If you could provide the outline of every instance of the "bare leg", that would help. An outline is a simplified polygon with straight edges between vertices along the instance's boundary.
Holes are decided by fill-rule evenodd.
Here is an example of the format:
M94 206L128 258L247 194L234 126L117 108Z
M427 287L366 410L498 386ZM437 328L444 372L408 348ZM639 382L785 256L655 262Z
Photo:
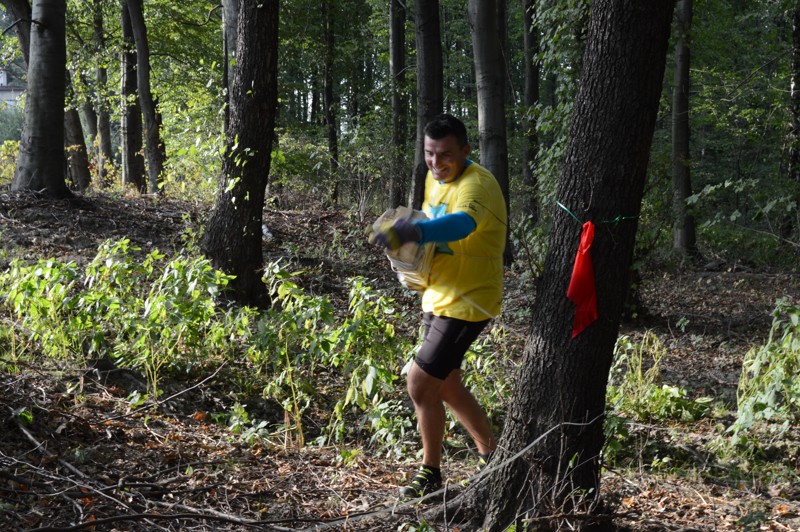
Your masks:
M441 462L441 452L445 423L444 401L452 409L458 420L466 429L472 437L479 452L485 454L495 450L496 444L486 414L469 391L464 386L461 379L461 370L455 370L444 380L437 379L424 372L417 364L413 363L409 372L407 383L408 392L414 404L423 446L423 465L439 467Z
M487 454L496 448L496 442L487 417L484 411L472 394L463 384L461 376L461 370L457 369L450 373L441 389L441 397L453 411L458 420L470 434L480 454Z
M414 404L423 447L423 465L439 468L441 461L441 452L445 423L445 415L444 406L440 391L445 381L436 378L426 373L414 362L410 368L407 380L407 386L408 392Z

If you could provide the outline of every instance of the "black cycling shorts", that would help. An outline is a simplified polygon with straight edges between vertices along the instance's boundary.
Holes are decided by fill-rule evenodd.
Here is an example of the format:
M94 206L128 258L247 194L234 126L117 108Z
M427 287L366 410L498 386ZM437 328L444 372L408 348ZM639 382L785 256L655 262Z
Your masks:
M428 374L436 378L444 380L453 370L460 368L465 354L474 340L475 340L490 321L471 322L454 318L439 316L428 313L423 313L423 337L421 346L415 358L417 365Z

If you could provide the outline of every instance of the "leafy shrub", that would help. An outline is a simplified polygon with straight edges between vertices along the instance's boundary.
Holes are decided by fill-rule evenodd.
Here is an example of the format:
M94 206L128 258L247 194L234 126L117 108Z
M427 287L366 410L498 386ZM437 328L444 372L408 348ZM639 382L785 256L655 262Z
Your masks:
M621 336L616 343L607 392L607 406L618 415L631 417L640 421L651 421L670 420L693 421L707 414L709 409L711 400L707 398L690 399L684 389L661 383L659 364L666 351L663 345L654 333L647 331L638 344L634 343L629 336Z
M777 302L773 315L773 321L769 336L765 344L751 350L745 355L737 395L738 411L736 420L728 430L732 435L733 443L740 443L746 439L745 435L753 425L759 422L776 423L780 424L780 431L786 430L790 423L796 423L800 417L800 305L791 304L784 298Z
M140 263L130 254L137 249L127 240L103 243L82 276L74 263L62 263L54 260L40 261L31 266L16 261L0 279L0 284L8 293L4 303L22 320L21 325L41 347L46 355L58 358L72 358L82 361L86 355L115 357L122 365L142 370L146 373L152 394L156 397L159 373L165 368L188 368L196 359L196 355L202 352L206 357L221 350L227 330L225 313L217 310L215 297L231 278L212 269L207 259L178 257L161 266L163 255L154 250Z

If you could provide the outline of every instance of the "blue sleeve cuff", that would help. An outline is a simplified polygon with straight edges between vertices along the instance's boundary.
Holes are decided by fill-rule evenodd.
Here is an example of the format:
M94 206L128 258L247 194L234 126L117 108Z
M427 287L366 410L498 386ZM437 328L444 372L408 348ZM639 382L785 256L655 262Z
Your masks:
M416 224L422 236L419 242L421 244L432 242L448 242L460 240L466 237L474 231L477 225L473 218L465 212L459 212L442 216L438 218L416 222Z

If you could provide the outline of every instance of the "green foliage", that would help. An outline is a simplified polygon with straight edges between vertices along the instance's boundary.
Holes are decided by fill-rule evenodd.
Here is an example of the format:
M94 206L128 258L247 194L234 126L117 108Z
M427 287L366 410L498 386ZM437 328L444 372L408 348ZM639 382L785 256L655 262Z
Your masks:
M762 422L776 426L779 433L788 429L789 425L800 421L800 305L790 303L785 299L779 300L773 313L773 324L766 344L748 351L743 361L742 372L737 392L738 411L736 420L728 430L731 434L732 443L737 444L746 442L748 433L757 423Z
M506 336L509 332L501 325L493 325L486 334L482 335L470 348L465 355L463 379L465 384L479 402L489 418L495 420L506 410L512 395L511 382L508 376L514 374L514 367L509 353L505 352L505 348L509 343Z
M214 299L230 278L212 269L207 260L177 257L165 264L160 262L163 257L158 251L151 252L140 264L130 254L137 249L127 240L102 244L97 255L81 275L74 263L61 263L55 260L41 261L29 266L17 261L0 278L0 284L8 293L4 303L21 321L21 326L49 357L83 359L85 355L115 357L121 364L145 371L153 398L158 396L158 379L163 368L188 369L198 361L197 356L209 357L221 352L227 332L225 320L218 317Z
M306 295L303 289L291 280L298 273L288 273L281 269L279 263L272 263L265 270L265 280L269 285L274 304L270 311L261 316L257 324L258 332L249 351L255 363L269 378L263 392L265 397L270 397L278 402L291 418L292 426L287 426L285 430L294 432L298 446L304 446L302 415L310 404L314 390L313 379L317 362L331 349L331 342L328 337L328 329L333 317L332 305L328 299Z
M372 290L363 278L353 278L351 282L348 313L342 325L333 332L331 338L335 345L325 360L347 377L344 398L336 402L329 434L338 441L346 434L345 417L349 413L363 412L373 431L372 441L378 443L390 453L399 451L404 443L403 437L412 424L398 403L390 400L399 376L403 353L410 351L410 346L396 338L394 324L390 321L395 315L392 300Z
M29 266L16 259L7 272L0 276L0 286L6 295L3 303L19 321L18 327L24 331L29 340L39 343L46 354L55 358L67 358L73 354L80 353L80 339L72 336L64 326L63 317L75 300L71 295L72 288L79 278L79 273L74 263L63 263L53 260L41 260Z
M263 421L252 420L249 414L244 406L237 401L231 408L231 410L227 415L217 416L216 421L226 423L229 431L243 441L247 443L252 443L257 439L265 439L268 437L267 422Z
M543 271L547 248L547 235L543 224L533 225L528 216L519 223L510 226L510 240L516 252L515 260L512 266L514 270L519 272L523 280L531 282L540 276Z
M22 109L14 105L4 104L0 104L0 142L20 141L23 123L23 114Z
M17 141L7 140L0 145L0 183L10 183L13 179L16 168L16 161L19 150L19 142Z
M648 330L638 344L633 342L629 336L621 336L617 341L614 353L615 358L610 373L607 391L607 403L609 410L617 415L629 417L639 421L662 421L667 420L694 421L709 413L711 398L690 399L685 389L661 383L659 364L666 351L656 335Z

